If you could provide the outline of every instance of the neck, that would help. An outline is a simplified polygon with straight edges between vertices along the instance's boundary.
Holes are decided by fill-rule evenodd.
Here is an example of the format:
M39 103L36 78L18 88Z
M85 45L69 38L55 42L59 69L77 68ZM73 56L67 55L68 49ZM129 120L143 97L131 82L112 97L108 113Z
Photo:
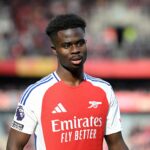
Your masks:
M65 83L70 85L75 86L79 85L84 79L84 76L83 69L79 69L72 71L66 70L68 69L63 69L63 70L59 68L58 67L56 71L61 80L65 82Z

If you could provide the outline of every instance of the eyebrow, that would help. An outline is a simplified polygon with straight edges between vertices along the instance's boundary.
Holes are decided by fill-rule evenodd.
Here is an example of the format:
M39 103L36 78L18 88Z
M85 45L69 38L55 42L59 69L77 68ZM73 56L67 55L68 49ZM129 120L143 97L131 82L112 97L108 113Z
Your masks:
M87 41L83 38L82 38L78 40L73 42L70 41L61 43L61 45L64 44L75 44L81 41Z

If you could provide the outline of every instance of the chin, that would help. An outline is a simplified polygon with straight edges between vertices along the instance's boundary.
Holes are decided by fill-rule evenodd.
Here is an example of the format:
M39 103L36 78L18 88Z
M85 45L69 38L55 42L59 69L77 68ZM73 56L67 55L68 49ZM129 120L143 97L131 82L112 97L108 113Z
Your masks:
M72 72L81 71L83 69L83 65L74 65L74 66L70 68L71 73Z

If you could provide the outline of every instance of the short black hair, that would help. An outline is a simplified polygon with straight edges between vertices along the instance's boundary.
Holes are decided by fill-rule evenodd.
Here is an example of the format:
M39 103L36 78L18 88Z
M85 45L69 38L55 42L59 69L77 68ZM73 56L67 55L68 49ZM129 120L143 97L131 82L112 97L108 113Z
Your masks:
M72 28L76 28L79 27L83 29L83 31L85 31L86 23L80 16L73 14L61 14L63 15L58 15L53 18L49 23L46 29L46 33L50 38L53 41L54 36L56 36L57 32L63 30Z

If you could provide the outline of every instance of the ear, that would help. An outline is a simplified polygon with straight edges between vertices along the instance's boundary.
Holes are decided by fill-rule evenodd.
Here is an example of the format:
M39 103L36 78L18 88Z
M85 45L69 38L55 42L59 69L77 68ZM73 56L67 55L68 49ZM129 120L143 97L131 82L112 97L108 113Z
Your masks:
M56 50L57 49L53 46L51 46L52 51L54 55L57 55Z

